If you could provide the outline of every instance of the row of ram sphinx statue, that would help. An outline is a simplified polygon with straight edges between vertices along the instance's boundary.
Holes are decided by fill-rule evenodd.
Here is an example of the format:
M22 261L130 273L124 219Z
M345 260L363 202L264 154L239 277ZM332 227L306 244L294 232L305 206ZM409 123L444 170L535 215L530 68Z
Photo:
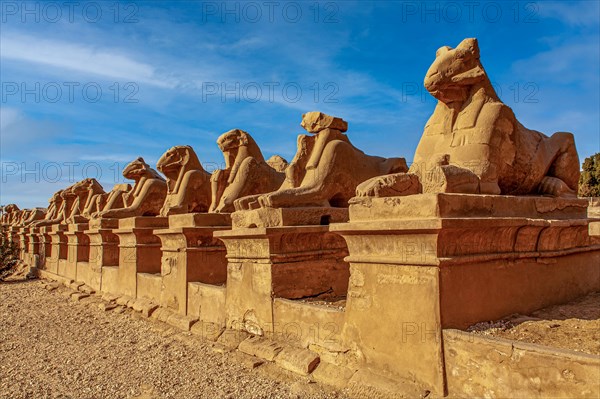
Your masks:
M353 196L398 196L432 192L515 195L539 194L560 197L575 197L579 175L579 162L572 133L556 133L550 137L524 127L516 118L510 108L499 100L481 63L476 39L466 39L453 49L445 45L437 51L435 60L425 77L425 87L439 101L426 126L409 169L404 158L385 158L366 155L352 144L346 134L349 125L344 120L317 112L303 114L301 125L310 135L298 135L296 155L289 164L283 158L275 156L266 161L254 139L244 130L235 129L221 135L217 143L224 155L226 167L211 174L205 171L191 146L177 146L168 150L157 163L157 168L167 180L140 158L133 161L123 170L123 176L134 181L135 185L118 184L108 194L95 179L85 179L55 193L46 209L39 208L20 210L16 204L5 206L2 224L40 227L60 223L78 223L94 218L120 218L202 212L222 213L262 207L304 207L317 206L346 207Z
M367 155L353 145L347 135L348 122L316 111L303 114L301 125L307 132L298 136L296 154L289 163L278 155L266 160L248 132L234 128L217 139L226 167L208 174L191 146L173 146L160 157L155 170L139 157L126 166L122 175L135 184L117 184L107 193L95 179L85 179L53 194L47 209L20 210L15 204L6 206L1 220L4 239L20 243L22 261L43 278L59 281L70 287L75 301L98 292L113 306L127 306L144 315L301 374L313 376L315 381L355 389L358 397L374 397L380 383L384 392L401 391L409 397L574 397L598 397L598 364L580 357L568 364L564 353L518 349L514 343L479 346L463 330L475 324L517 314L525 315L543 307L566 302L600 288L600 221L588 216L588 200L576 198L580 167L573 134L561 132L549 136L524 127L498 97L480 61L478 41L466 38L455 48L441 47L423 82L438 102L424 129L410 165L403 159ZM563 378L568 365L571 378ZM415 383L415 391L403 392Z

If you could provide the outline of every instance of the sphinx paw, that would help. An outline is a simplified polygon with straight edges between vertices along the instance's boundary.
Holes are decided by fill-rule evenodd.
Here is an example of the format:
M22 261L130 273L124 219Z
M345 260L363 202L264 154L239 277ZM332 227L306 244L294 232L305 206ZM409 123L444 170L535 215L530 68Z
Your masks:
M259 195L251 195L234 200L233 204L236 211L240 211L247 210L255 208L254 204L257 202L258 196Z
M262 207L274 207L273 200L273 195L271 194L264 194L258 197L258 202L261 208Z
M538 187L538 193L542 195L547 195L557 197L575 198L577 195L564 181L558 178L550 176L545 176L540 183Z
M356 189L356 197L374 197L378 196L379 190L382 186L382 182L380 178L376 177L368 180L358 185Z
M417 175L410 173L398 173L375 177L365 181L357 186L356 193L358 197L380 197L403 196L417 194L421 192L421 185Z

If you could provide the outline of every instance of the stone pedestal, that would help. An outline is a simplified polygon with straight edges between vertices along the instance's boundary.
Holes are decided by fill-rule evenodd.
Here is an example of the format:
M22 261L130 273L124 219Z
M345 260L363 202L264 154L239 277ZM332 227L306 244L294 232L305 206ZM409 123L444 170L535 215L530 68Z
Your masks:
M30 239L29 234L29 227L19 227L18 232L19 257L24 262L28 263L29 240Z
M54 225L44 227L46 233L49 237L51 241L50 258L46 257L46 269L50 272L64 277L68 249L67 246L67 240L65 234L67 230L67 225L61 224L56 224Z
M219 239L212 237L215 231L227 230L231 228L230 214L204 214L196 213L170 216L168 221L169 229L157 230L153 233L160 238L162 245L161 277L162 283L162 291L152 293L142 287L142 280L138 281L138 296L145 296L152 301L158 299L161 306L183 315L190 314L203 320L202 314L210 315L214 313L207 308L214 307L215 303L214 295L195 295L192 304L193 309L188 309L188 283L197 282L207 286L196 285L197 291L210 291L212 286L218 287L217 291L222 292L227 278L227 263L225 246ZM209 319L204 321L222 324L225 315L223 311L218 320Z
M103 289L102 278L104 268L112 268L118 272L119 257L118 238L112 231L118 227L118 219L100 219L91 219L89 223L89 230L84 231L89 240L89 258L88 267L78 270L78 279L97 291L102 291L107 292Z
M52 248L52 239L49 233L51 232L51 226L43 226L39 227L40 237L40 256L39 263L38 267L49 271L48 266L51 258Z
M83 281L82 277L86 274L87 269L89 268L90 248L90 242L89 238L84 232L89 229L89 223L79 223L77 224L68 224L68 231L64 234L67 238L67 247L68 245L66 268L66 277L74 280ZM78 269L82 272L78 274Z
M243 329L256 334L269 334L274 332L273 298L299 299L314 298L330 299L346 297L349 274L348 264L343 261L347 251L345 242L337 235L329 232L329 226L289 226L244 228L234 221L251 221L258 224L269 224L269 220L285 220L285 218L272 218L288 211L299 213L302 209L285 210L267 208L233 213L234 227L231 231L218 231L213 234L222 240L227 248L228 267L226 300L227 328ZM267 213L266 217L258 217L256 212ZM321 220L321 216L317 215L315 220ZM316 214L312 209L310 214Z
M40 267L41 258L43 255L44 250L42 242L42 235L40 232L39 228L34 227L30 227L28 230L28 247L27 252L25 256L25 262L32 267Z
M587 201L547 198L449 194L424 194L404 197L355 199L350 208L350 223L331 225L331 230L341 234L348 244L351 274L343 339L361 353L366 367L385 376L415 380L438 395L444 394L444 372L441 330L450 327L465 328L477 322L493 320L516 312L526 313L545 306L566 301L588 292L600 289L600 241L588 235L588 220L585 216Z
M137 273L161 274L161 258L160 239L154 234L154 230L168 228L168 219L164 217L133 217L119 220L119 228L113 231L119 238L119 264L117 272L108 268L103 268L102 275L102 290L108 292L119 295L124 295L133 298L137 298Z
M305 207L303 208L262 208L246 211L234 212L231 216L233 226L239 228L250 227L268 227L328 225L332 223L348 222L348 208L319 207Z
M18 246L20 242L19 237L19 227L13 226L9 226L7 230L7 237L9 241L15 243L16 243Z

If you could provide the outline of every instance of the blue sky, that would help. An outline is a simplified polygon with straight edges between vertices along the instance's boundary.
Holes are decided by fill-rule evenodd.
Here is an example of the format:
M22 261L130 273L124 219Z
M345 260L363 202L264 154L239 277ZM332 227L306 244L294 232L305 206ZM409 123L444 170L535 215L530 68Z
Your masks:
M600 150L600 10L598 1L564 2L431 2L409 1L245 2L155 1L67 3L65 2L1 2L0 67L1 80L0 125L2 176L0 188L0 204L16 202L23 207L44 206L53 192L84 177L98 177L107 191L122 178L119 171L131 160L141 155L153 166L164 151L174 145L191 144L209 171L224 164L214 140L222 133L235 127L251 132L266 157L276 154L292 159L302 113L316 109L348 120L348 136L357 147L372 155L401 156L411 160L426 121L436 103L422 87L423 76L434 58L436 49L444 45L456 46L465 37L478 37L482 62L501 97L525 126L550 134L557 131L573 131L581 159Z

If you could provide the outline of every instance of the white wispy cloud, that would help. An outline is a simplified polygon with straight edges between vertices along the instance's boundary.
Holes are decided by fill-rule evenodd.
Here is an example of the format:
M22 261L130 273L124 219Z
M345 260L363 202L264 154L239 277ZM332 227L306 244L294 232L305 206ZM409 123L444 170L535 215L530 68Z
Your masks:
M0 131L3 131L12 125L23 119L23 114L18 109L11 107L0 107Z
M135 159L140 155L136 155L129 153L106 153L102 154L86 154L79 156L79 159L85 161L95 161L108 162L129 163Z
M51 120L39 120L31 118L23 111L14 107L4 106L0 108L0 129L2 148L2 154L4 155L20 148L27 147L29 151L35 150L39 149L43 151L45 145L54 138L64 135L67 129L66 125L61 124Z
M542 17L555 18L570 26L592 26L600 24L599 14L600 10L600 3L596 1L563 2L555 1L545 1L533 3L536 7L539 7L539 15Z
M202 43L202 57L191 59L182 58L159 52L145 52L143 61L136 56L141 50L135 47L112 48L100 45L91 39L84 43L73 40L44 38L38 34L28 34L16 32L4 32L0 40L2 59L29 63L22 70L29 70L31 77L50 72L39 69L50 65L59 76L72 76L73 71L86 76L91 75L148 85L155 88L170 89L170 93L162 91L140 90L141 104L161 111L174 94L191 96L195 101L204 100L207 84L220 86L216 96L209 96L209 100L215 99L222 103L223 86L232 87L237 83L242 87L249 83L265 84L275 82L279 84L275 97L271 99L265 86L258 102L274 102L279 106L303 112L322 106L324 97L332 91L323 89L326 84L333 83L339 92L335 97L349 99L358 96L368 98L373 103L382 103L378 99L398 99L402 93L381 83L368 74L340 68L334 61L335 56L347 42L348 32L340 32L334 41L312 50L311 57L297 56L303 50L291 40L290 33L275 35L271 32L263 32L236 40L223 39ZM281 65L272 65L266 70L263 57L248 57L244 54L264 47L274 36L279 43L289 44L268 48L268 56L281 59ZM282 89L286 84L303 85L302 100L289 102L282 94ZM315 102L310 87L316 82L320 84L319 101ZM337 70L336 76L331 77L331 70ZM356 115L362 119L373 117L365 114L364 118Z
M39 64L115 79L134 81L164 88L173 88L177 83L164 77L159 76L155 67L151 65L137 60L132 56L114 49L94 47L95 46L42 38L30 35L18 34L9 32L2 35L0 39L0 56L4 59L16 60L35 64Z
M516 76L531 79L535 81L541 80L564 84L574 82L580 82L586 85L593 85L597 86L599 78L597 68L590 68L590 65L598 65L599 61L599 43L597 37L580 37L575 40L570 40L548 50L537 53L528 58L515 61L511 67Z

